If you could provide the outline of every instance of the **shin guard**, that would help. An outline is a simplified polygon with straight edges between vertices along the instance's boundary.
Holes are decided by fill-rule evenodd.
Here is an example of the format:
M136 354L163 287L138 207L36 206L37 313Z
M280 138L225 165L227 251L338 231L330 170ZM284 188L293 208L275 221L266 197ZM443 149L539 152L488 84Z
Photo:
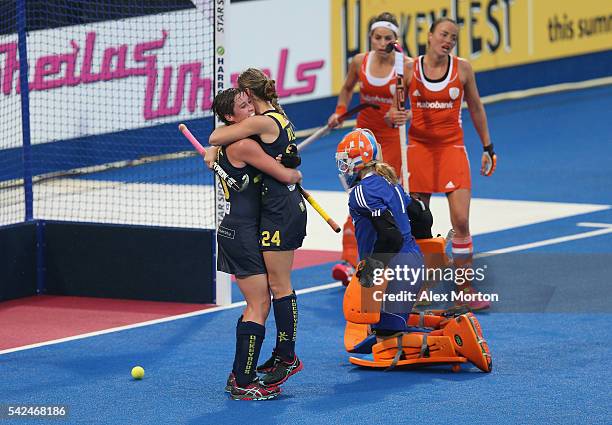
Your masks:
M482 335L482 331L476 317L469 313L457 317L449 321L443 329L443 335L448 336L452 342L456 351L461 355L465 357L478 368L485 372L490 372L492 369L492 360L489 348L485 340Z
M277 330L275 352L285 360L292 360L295 355L295 345L297 333L298 313L297 299L294 291L292 294L281 298L273 300L273 308L276 326Z
M445 336L434 336L424 333L399 333L372 346L373 359L350 357L349 362L361 366L391 369L397 366L423 366L445 364L453 365L453 370L458 372L460 363L465 363L468 359L457 354L449 337Z
M369 288L365 288L360 285L358 277L354 274L344 293L343 306L343 311L345 319L349 322L361 324L374 324L380 322L380 313L382 302L382 298L377 302L378 296L385 293L387 284L386 280L382 285L375 285Z
M243 321L238 324L237 331L237 343L236 366L235 374L238 385L245 386L254 380L256 376L256 366L263 341L265 337L265 327L254 322L249 321L245 322Z

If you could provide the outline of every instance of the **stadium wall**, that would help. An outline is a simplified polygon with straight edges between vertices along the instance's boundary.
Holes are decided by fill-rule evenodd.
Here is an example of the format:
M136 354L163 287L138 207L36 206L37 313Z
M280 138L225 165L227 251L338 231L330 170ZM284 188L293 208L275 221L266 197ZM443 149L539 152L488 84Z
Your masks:
M267 0L238 2L230 6L226 51L227 64L233 82L241 70L251 66L264 69L276 80L279 96L299 131L321 125L332 111L346 71L346 63L354 53L368 49L368 21L382 11L391 11L400 18L401 39L407 52L413 56L424 52L428 29L433 19L442 16L454 17L462 28L456 54L471 59L482 96L561 83L588 80L612 75L612 3L595 0L549 2L529 0L433 0L428 2L331 0ZM109 145L108 157L98 158L100 163L114 160L119 149L112 149L116 132L143 131L141 139L134 139L148 155L168 153L146 145L152 117L170 125L196 118L205 133L213 127L208 112L212 99L211 76L199 76L199 58L193 57L188 48L175 43L171 34L187 30L196 39L201 35L197 28L178 28L160 14L126 19L124 25L139 26L148 37L137 43L106 37L104 21L72 27L60 37L46 37L56 29L45 29L29 34L33 45L36 38L54 40L39 56L30 57L30 89L39 92L29 111L33 117L45 107L45 96L60 96L75 107L72 113L52 121L55 125L37 129L37 121L32 121L32 146L69 140L84 146L89 143ZM13 68L17 57L15 34L0 35L0 68L2 72L0 96L7 107L19 109L18 71ZM122 105L121 110L93 110L75 102L81 90L87 90L87 96L105 96L111 90L130 90L135 94L130 104ZM124 68L101 67L102 57L120 46L127 47L127 60ZM176 48L178 60L175 64L156 61L156 51ZM104 119L110 114L129 115L130 128L113 128L113 119ZM15 144L0 147L9 154L19 155L20 134L15 134ZM134 53L146 51L150 59L145 71ZM188 148L178 135L169 150ZM69 59L76 64L71 74L60 63ZM15 133L7 122L0 122L0 131ZM192 9L173 12L180 14L199 13ZM252 31L253 22L268 23ZM171 84L163 86L164 75L170 76ZM104 73L105 78L91 79L96 72ZM51 171L43 165L38 172Z

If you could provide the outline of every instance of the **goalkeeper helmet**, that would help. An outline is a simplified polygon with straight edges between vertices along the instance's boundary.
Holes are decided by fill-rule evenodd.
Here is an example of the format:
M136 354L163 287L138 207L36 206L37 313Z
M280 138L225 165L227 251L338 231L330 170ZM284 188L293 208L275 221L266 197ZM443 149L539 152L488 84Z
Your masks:
M368 163L381 160L381 149L373 133L368 129L359 128L347 133L337 147L336 155L337 169L341 172L347 183L351 187L356 184L359 173L364 167Z

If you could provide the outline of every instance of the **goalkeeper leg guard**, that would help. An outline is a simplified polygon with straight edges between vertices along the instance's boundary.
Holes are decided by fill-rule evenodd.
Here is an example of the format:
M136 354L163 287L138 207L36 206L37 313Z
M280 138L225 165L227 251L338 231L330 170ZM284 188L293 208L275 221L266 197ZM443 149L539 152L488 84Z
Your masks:
M380 314L382 302L382 296L385 292L387 284L386 280L382 285L375 285L369 288L364 288L359 282L357 275L354 275L345 291L343 301L343 311L345 319L349 322L363 324L372 324L380 322Z
M350 216L349 216L344 224L343 228L342 247L342 255L341 259L345 262L349 264L354 268L358 262L358 251L354 225Z
M432 336L428 334L414 333L398 333L372 346L372 358L350 356L349 361L353 364L368 367L392 369L396 366L423 366L441 364L448 364L453 365L453 371L459 371L458 364L467 362L466 358L457 354L449 337L445 336Z
M482 336L482 331L478 322L474 315L470 314L464 314L449 321L442 330L443 335L448 336L452 342L455 350L461 355L465 357L478 368L485 372L490 372L492 369L492 360L490 351L487 342Z

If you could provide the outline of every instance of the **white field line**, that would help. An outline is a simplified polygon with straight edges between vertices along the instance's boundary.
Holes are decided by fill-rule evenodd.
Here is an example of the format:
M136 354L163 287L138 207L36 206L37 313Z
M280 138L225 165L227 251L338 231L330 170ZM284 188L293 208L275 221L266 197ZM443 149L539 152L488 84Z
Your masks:
M600 223L594 223L582 222L577 224L577 226L586 227L598 227L601 229L571 235L548 239L540 241L513 246L487 252L474 255L475 258L480 258L526 250L534 248L556 244L576 240L598 236L610 233L612 233L612 224Z
M13 348L0 351L0 355L45 346L101 335L177 320L227 310L247 305L245 301L241 301L224 306L215 307L178 315L171 316L139 323L97 331L79 335ZM601 229L592 231L534 242L526 244L522 244L475 255L474 258L480 258L526 250L533 248L550 245L612 233L612 224L602 223L581 222L576 225L583 227L596 227ZM296 294L301 295L339 287L342 285L339 281L298 290L297 289Z
M111 328L103 330L43 342L2 350L0 350L0 355L44 346L57 344L87 338L126 330L163 323L192 317L240 307L247 305L245 301L240 301L225 306L221 306L204 309L191 312L138 323L134 324ZM296 290L296 294L298 295L321 291L341 286L341 282L333 282L333 283L307 288Z

